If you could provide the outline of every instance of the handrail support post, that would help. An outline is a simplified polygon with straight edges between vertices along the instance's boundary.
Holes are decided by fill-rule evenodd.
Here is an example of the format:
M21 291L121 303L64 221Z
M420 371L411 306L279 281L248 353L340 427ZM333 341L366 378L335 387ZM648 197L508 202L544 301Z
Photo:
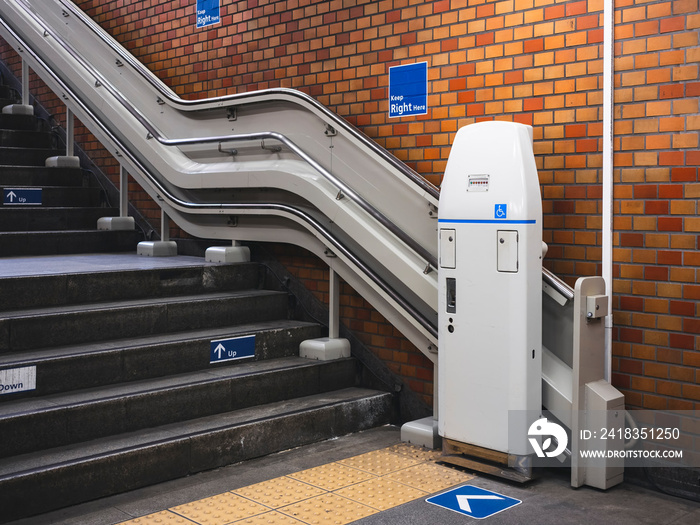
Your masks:
M340 286L338 274L331 267L329 270L329 338L334 339L338 339L340 331L339 329L340 319Z
M74 155L74 117L72 112L69 106L66 106L66 156L70 157Z
M176 242L170 240L170 219L165 209L161 207L161 224L160 241L143 241L138 243L137 250L138 255L154 257L169 257L177 255L177 246Z
M123 165L120 168L120 188L119 186L120 194L120 217L128 217L128 172Z
M29 77L29 66L27 61L23 57L22 62L22 71L21 75L22 89L22 104L26 106L30 105Z
M324 361L351 357L351 349L350 342L346 339L339 337L340 329L340 280L339 276L332 267L329 267L329 310L328 337L307 340L303 341L300 345L299 353L300 357L315 359Z
M122 165L120 165L119 203L119 217L102 217L98 219L97 230L135 230L135 222L134 218L128 216L128 170Z

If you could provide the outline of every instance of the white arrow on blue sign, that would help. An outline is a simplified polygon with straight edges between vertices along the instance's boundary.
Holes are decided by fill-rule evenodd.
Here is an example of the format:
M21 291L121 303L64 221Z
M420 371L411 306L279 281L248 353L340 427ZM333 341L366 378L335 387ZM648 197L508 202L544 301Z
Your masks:
M255 335L244 336L226 339L212 340L210 343L210 364L215 363L246 358L255 356Z
M429 498L425 501L429 503L478 519L483 519L508 509L521 503L523 501L490 491L471 485L466 485Z
M42 205L42 188L3 188L3 205Z

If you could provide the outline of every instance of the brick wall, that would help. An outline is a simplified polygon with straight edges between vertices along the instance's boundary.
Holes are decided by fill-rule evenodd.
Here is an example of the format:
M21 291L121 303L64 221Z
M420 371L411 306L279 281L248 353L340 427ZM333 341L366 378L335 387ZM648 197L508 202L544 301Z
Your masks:
M85 0L76 2L182 97L200 98L281 86L308 92L435 183L439 185L454 134L461 125L488 119L511 120L533 125L545 216L545 240L551 246L545 264L572 284L577 276L601 274L602 84L602 0L447 0L221 1L222 24L195 30L195 0ZM625 392L629 405L650 408L695 408L700 398L698 380L700 324L698 320L700 237L698 163L699 27L698 0L616 0L615 17L614 323L614 384ZM357 330L368 345L430 403L432 388L430 363L345 285L343 322ZM388 119L388 69L393 65L427 61L429 84L428 115ZM279 253L291 269L323 298L327 284L324 264L300 250Z
M700 94L698 31L700 20L697 0L678 0L670 2L627 1L617 2L615 62L616 77L615 166L615 249L614 318L617 329L615 347L615 383L624 390L629 404L651 408L697 409L700 396L699 310L700 220L697 215L700 194L698 136L700 125L698 98Z

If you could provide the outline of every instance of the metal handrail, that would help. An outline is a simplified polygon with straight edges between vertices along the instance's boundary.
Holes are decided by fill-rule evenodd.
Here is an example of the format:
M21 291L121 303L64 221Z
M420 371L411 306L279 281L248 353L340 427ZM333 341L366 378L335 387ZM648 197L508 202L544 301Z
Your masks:
M148 132L147 136L153 138L163 145L172 147L224 142L260 140L266 138L277 140L285 145L331 183L345 196L349 198L373 218L426 261L426 265L437 268L437 257L417 242L412 237L343 182L327 170L283 134L276 132L267 132L181 139L169 139L164 137L147 118L143 115L93 67L84 60L63 38L50 28L44 27L45 32L58 43L100 83L100 87L107 89L120 103ZM83 13L70 9L87 25L92 28L93 32L116 51L121 51L94 28L94 23ZM143 73L143 66L136 66L137 62L126 52L122 56L138 69L139 73L155 87L161 87L152 81L152 75ZM31 11L24 0L20 0L37 24L43 26L42 22ZM64 1L60 0L66 8L71 8ZM329 115L333 114L319 104ZM295 90L285 90L291 93Z
M543 267L542 272L543 281L544 281L558 292L563 296L569 301L574 298L574 290L570 286L549 270Z
M380 157L435 199L439 199L439 189L366 136L307 94L297 90L285 88L276 88L195 100L182 99L169 89L146 68L120 45L115 42L106 32L81 10L72 3L65 0L57 0L71 13L77 17L117 54L127 62L155 89L159 91L163 97L175 105L196 107L206 105L227 106L248 103L247 99L270 95L284 95L298 100L299 104L305 103L311 106L326 118L334 122L335 127L343 129Z
M144 174L161 194L173 203L185 209L212 210L230 209L235 211L274 212L296 216L301 219L316 231L340 254L344 256L412 317L433 337L437 339L437 329L427 317L395 290L376 272L368 266L335 236L311 215L302 209L290 205L278 203L232 203L206 204L187 201L175 195L161 183L130 149L114 134L54 71L8 24L6 20L0 18L0 23L38 64L70 97L115 145L119 146L123 155L127 156L136 168Z

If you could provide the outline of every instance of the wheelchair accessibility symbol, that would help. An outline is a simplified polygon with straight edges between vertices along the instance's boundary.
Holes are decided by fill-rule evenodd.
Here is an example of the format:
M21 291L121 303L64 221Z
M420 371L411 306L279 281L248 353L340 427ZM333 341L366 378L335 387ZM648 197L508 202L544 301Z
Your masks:
M505 219L507 216L507 204L495 204L494 218L499 219Z

